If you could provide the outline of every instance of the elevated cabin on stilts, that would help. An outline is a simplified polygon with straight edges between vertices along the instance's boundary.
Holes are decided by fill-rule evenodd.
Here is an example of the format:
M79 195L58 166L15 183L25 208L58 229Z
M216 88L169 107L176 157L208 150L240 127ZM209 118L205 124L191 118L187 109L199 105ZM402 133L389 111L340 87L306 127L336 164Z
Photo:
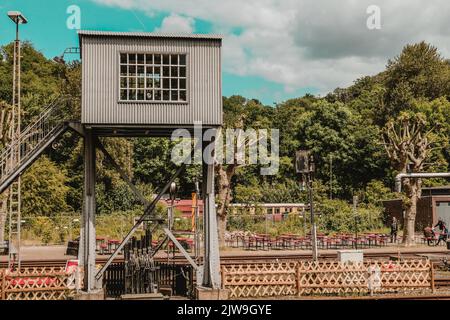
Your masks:
M101 150L144 205L144 215L151 216L157 202L163 193L167 192L171 182L183 171L183 164L177 172L161 189L160 193L152 202L148 202L131 183L123 170L119 167L101 144L99 137L170 137L174 129L185 129L191 133L200 128L202 133L208 129L217 130L222 124L221 57L222 36L199 34L173 34L129 32L78 31L82 64L82 102L80 121L70 121L56 116L58 105L48 108L36 122L30 125L31 129L24 129L17 145L11 148L20 148L22 154L21 161L14 168L2 164L0 182L0 192L4 191L16 177L22 173L43 151L68 129L75 131L84 138L84 175L83 218L79 255L80 263L84 268L84 292L94 293L101 289L103 273L116 255L144 219L143 215L100 271L95 268L96 235L95 230L95 161L96 148ZM214 165L203 160L202 192L204 207L204 244L205 252L203 266L197 266L193 260L187 257L197 271L197 284L208 289L220 289L218 245L214 193ZM175 237L164 227L167 237L177 245Z

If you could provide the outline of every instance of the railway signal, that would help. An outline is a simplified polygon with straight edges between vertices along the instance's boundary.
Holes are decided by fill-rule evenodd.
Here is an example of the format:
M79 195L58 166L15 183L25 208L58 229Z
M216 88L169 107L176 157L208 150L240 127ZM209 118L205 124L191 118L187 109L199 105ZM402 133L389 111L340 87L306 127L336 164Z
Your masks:
M312 248L312 252L313 260L316 261L318 260L317 233L314 210L313 191L313 178L315 169L314 158L310 150L300 150L296 152L295 164L296 172L301 175L301 181L302 185L306 183L308 190L309 194L310 210L311 228Z

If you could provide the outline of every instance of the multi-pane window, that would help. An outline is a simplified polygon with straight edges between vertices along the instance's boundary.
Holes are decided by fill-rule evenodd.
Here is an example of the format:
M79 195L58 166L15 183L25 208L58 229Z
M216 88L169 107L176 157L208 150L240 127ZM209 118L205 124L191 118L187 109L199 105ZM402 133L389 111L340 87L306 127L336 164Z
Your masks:
M187 89L186 66L186 54L154 54L132 53L120 53L120 101L139 101L156 102L160 101L169 102L185 102L187 99L186 87Z

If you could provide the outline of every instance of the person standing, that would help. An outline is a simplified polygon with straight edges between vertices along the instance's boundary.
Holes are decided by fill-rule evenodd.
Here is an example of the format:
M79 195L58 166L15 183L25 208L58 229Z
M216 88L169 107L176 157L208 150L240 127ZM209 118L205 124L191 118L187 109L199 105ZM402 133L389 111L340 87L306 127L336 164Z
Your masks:
M390 226L391 232L391 243L396 243L397 241L398 226L398 222L396 217L393 217L392 220L392 222Z
M440 232L438 240L436 244L437 247L440 243L442 241L446 242L448 237L448 229L445 223L442 219L439 219L438 223L436 224L434 228L438 227Z

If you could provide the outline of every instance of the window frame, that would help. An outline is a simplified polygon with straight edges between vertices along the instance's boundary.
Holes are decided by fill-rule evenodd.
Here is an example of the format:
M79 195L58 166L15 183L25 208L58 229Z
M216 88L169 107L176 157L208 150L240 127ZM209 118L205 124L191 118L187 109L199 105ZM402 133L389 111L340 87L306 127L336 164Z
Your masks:
M117 73L116 77L117 81L116 88L117 102L121 104L172 104L185 105L189 104L190 94L190 83L189 79L190 75L189 56L189 52L177 52L155 51L145 51L125 50L121 51L119 50L117 54L117 59L116 63L117 69ZM161 100L121 100L121 63L120 58L122 54L129 54L160 55L185 55L186 59L186 66L185 64L186 72L185 78L186 84L186 101L180 100L176 101L166 100L162 100L163 89L161 87ZM144 69L147 67L147 63L143 63ZM179 94L180 90L178 87L177 91ZM171 81L172 79L171 77L167 78ZM169 90L169 97L171 89L167 89ZM169 64L169 68L172 66ZM129 78L129 75L125 76ZM129 88L127 85L127 91ZM127 61L127 66L129 65ZM161 72L162 75L162 69Z

